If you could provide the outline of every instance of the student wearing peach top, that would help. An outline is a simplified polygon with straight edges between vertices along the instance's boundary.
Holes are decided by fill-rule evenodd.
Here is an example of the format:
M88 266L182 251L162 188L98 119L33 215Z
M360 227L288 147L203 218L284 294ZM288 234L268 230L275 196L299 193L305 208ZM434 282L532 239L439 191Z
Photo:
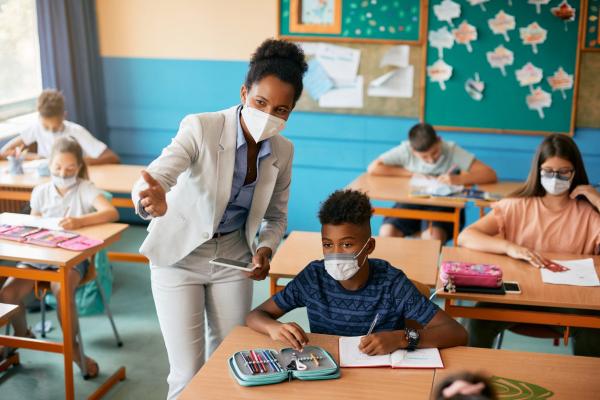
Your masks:
M540 254L550 252L589 255L600 255L600 195L589 183L580 153L574 141L568 136L556 134L546 138L537 150L526 184L508 198L500 201L493 206L493 211L466 229L459 235L458 244L471 249L506 255L529 262L533 266L539 268L551 268L549 261ZM470 345L477 347L491 347L498 333L511 327L510 323L491 321L471 320L469 328ZM600 356L600 329L573 329L574 343L574 354L579 355Z

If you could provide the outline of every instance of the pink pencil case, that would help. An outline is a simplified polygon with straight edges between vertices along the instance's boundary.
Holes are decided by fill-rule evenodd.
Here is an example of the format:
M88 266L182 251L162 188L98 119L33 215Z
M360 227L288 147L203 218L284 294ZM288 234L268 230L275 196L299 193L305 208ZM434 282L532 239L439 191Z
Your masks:
M444 287L449 291L454 291L454 287L478 287L497 288L502 285L502 271L498 266L489 264L480 264L460 262L450 261L446 261L441 264L440 275L440 279Z
M89 249L98 246L104 242L101 240L90 238L83 236L77 236L75 238L58 243L58 247L63 248L69 250L77 251L81 251Z

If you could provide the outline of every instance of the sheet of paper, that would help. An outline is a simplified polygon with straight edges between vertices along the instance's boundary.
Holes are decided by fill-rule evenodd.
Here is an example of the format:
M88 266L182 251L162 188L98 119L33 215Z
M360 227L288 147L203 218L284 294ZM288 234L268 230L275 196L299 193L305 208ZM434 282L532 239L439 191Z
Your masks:
M317 59L312 59L308 64L308 69L303 81L305 87L313 99L317 100L324 94L333 88L334 84L323 67L322 66Z
M444 368L439 350L436 348L424 348L422 349L417 349L411 352L404 350L398 350L391 354L391 363L393 368Z
M318 52L319 48L322 44L321 43L313 42L296 42L296 44L300 46L304 52L305 56L315 56Z
M594 266L593 259L589 258L590 259L572 260L552 260L557 263L566 267L571 268L567 271L561 272L553 272L547 269L541 269L542 282L550 284L557 284L581 286L600 286L600 282Z
M351 85L356 81L360 59L360 50L334 45L326 44L322 44L317 48L316 58L323 67L331 79L335 82L336 86L342 86Z
M409 98L413 97L413 84L414 70L413 66L407 66L409 67L396 69L381 76L370 82L368 89L368 95L374 97L390 97Z
M363 76L358 76L352 84L347 86L337 86L322 95L319 99L319 106L325 108L363 108Z
M339 340L340 367L367 367L390 366L391 362L390 355L370 356L361 352L358 347L362 336L358 336L354 337L340 337Z
M418 193L422 193L431 195L442 196L446 196L455 193L459 193L464 189L464 185L448 185L444 183L440 182L434 177L430 177L422 175L413 175L409 183L412 191Z
M397 46L393 46L385 53L380 62L380 67L392 66L397 67L404 68L409 66L409 62L410 48L408 45L401 45Z
M2 213L0 216L0 224L14 225L29 226L42 228L52 230L64 230L60 227L59 223L62 218L47 218L37 217L25 214L7 213Z

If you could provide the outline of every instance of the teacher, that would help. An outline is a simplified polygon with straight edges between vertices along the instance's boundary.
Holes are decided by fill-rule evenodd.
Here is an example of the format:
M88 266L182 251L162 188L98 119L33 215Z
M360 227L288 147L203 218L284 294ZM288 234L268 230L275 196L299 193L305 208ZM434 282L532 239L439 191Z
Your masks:
M178 133L157 159L151 163L133 187L132 196L138 214L143 218L152 220L148 228L148 234L139 251L150 259L152 291L170 365L168 399L175 399L205 362L205 345L210 355L234 326L243 324L251 305L253 285L251 280L264 280L268 274L271 258L286 230L293 152L293 143L280 135L303 89L302 78L308 67L302 50L291 42L270 39L263 42L252 56L246 78L240 92L241 104L222 111L188 115L181 122ZM217 257L253 262L256 268L250 273L209 264L210 260Z

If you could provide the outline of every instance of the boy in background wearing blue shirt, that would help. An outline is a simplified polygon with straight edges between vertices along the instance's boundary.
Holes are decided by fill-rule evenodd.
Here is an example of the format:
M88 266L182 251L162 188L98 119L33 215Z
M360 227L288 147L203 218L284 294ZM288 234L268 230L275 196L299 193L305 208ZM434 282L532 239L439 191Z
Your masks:
M431 125L424 123L418 123L411 128L408 135L409 140L405 141L381 155L368 166L368 174L386 176L411 177L415 175L424 175L436 177L438 181L450 185L468 185L492 183L496 181L496 174L493 169L475 158L473 154L452 142L442 140ZM444 243L452 236L453 224L449 222L434 221L429 228L423 225L427 221L386 217L379 233L380 236L393 236L398 237L419 236L424 239L436 239ZM396 203L395 208L434 211L453 211L445 207ZM464 224L464 210L461 210L461 229Z
M306 307L311 332L343 336L356 336L365 335L377 313L379 318L372 334L363 337L359 349L368 355L387 354L401 348L432 347L442 348L467 344L467 333L463 327L420 293L404 273L383 260L368 258L375 248L375 239L371 237L371 223L372 207L367 196L357 191L346 190L335 192L323 203L319 212L324 260L313 261L281 291L253 310L246 319L247 325L257 331L268 335L274 340L281 341L300 351L308 342L308 336L297 323L281 323L276 320L295 308ZM411 329L406 326L406 320L415 320L423 329Z

